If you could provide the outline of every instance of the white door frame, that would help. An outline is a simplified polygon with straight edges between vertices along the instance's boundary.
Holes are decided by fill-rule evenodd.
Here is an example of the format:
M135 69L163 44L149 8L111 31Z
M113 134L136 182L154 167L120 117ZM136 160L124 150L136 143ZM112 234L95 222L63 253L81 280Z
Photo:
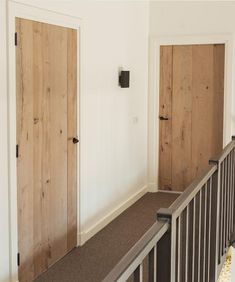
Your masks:
M17 185L16 150L16 62L15 47L14 43L15 25L15 18L17 17L65 27L70 28L77 29L78 33L77 40L77 65L78 69L77 76L77 109L78 113L77 118L77 133L79 139L79 128L81 112L80 106L81 98L80 75L81 65L79 60L81 55L81 39L80 32L82 23L81 19L73 16L66 15L43 9L15 2L10 0L8 3L8 124L9 146L8 158L9 160L9 183L10 227L10 265L11 281L14 282L18 280L18 268L17 264L18 242L17 213ZM77 234L80 233L80 213L79 211L80 207L79 198L80 167L79 165L80 155L78 152L77 157L77 174L78 178L77 187L77 207L78 205L77 214ZM79 244L79 235L77 237L77 244ZM80 152L80 144L77 151Z
M159 95L160 87L159 89L160 71L160 46L167 45L182 45L205 44L225 44L225 69L224 92L224 127L223 142L224 146L231 140L232 130L232 117L235 111L231 109L234 102L233 94L233 81L232 77L233 71L233 63L234 59L233 52L234 40L232 34L210 34L208 35L183 36L161 37L152 37L150 40L150 56L149 67L150 71L149 84L149 121L148 144L149 148L148 151L148 180L149 190L153 192L158 191L158 181L159 177L158 173L159 169L159 122L158 118L159 114Z

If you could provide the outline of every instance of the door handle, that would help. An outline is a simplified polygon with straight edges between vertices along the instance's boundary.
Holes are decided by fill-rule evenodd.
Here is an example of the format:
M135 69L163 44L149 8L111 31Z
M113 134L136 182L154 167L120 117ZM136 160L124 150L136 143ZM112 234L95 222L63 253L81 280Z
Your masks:
M169 120L169 118L167 117L159 116L159 119L162 120Z
M79 142L79 139L78 139L74 137L73 140L74 145L75 144Z

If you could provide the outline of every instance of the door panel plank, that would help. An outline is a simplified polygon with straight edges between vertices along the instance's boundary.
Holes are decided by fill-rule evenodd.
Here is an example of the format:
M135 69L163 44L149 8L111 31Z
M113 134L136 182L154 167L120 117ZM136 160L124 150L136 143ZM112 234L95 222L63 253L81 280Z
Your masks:
M33 172L34 184L33 195L34 199L33 204L33 210L34 214L33 218L34 234L34 273L40 273L44 270L43 263L43 247L41 243L43 234L42 227L40 223L42 219L43 186L43 168L42 164L44 153L43 147L42 145L44 133L43 130L43 109L42 105L44 97L43 86L43 80L44 80L41 61L43 60L43 55L41 51L43 47L42 32L42 26L40 23L34 22L32 26L33 28L33 53L34 51L33 60L33 77L36 77L37 79L33 81L33 92L32 90L33 103L33 151L34 149L33 156L37 156L37 158L33 158Z
M213 81L214 85L213 108L213 140L217 140L217 142L213 142L213 153L215 153L215 155L219 154L221 150L222 147L223 149L223 124L224 120L220 117L223 117L224 113L224 79L225 57L225 45L223 44L214 44L214 74Z
M173 142L172 151L172 181L174 190L178 191L182 191L186 186L190 184L192 178L191 157L192 128L192 122L191 118L192 114L192 46L173 46L173 84L172 107L172 144Z
M213 123L213 95L214 91L213 78L213 45L193 45L193 81L195 82L193 86L193 90L192 121L193 125L192 130L193 130L192 147L192 165L193 169L192 174L193 178L202 173L208 165L208 159L213 156L212 147L214 142L217 142L217 140L213 140L213 131L218 129L214 128Z
M77 153L76 146L72 141L72 135L77 136L77 105L76 101L77 93L76 69L77 65L77 30L16 18L16 30L18 34L18 44L16 48L17 114L17 141L20 147L20 153L17 164L18 198L18 224L19 250L21 257L21 264L19 268L19 274L20 282L31 281L53 264L75 246L77 242L76 237L77 229L76 202L76 167Z
M77 189L76 191L77 183L77 146L74 145L72 141L74 136L76 138L77 130L77 80L77 34L75 30L67 30L68 42L68 54L67 58L68 62L68 90L68 125L67 123L68 131L68 191L68 242L67 242L69 251L75 246L77 242L77 210L76 206L77 198ZM70 120L74 120L76 122L71 123Z
M33 173L33 160L32 156L34 151L33 146L33 95L32 97L33 89L33 82L31 79L31 71L33 67L33 46L32 41L30 41L25 37L18 40L18 47L16 50L16 56L17 82L16 86L17 90L16 102L17 106L17 143L19 146L19 157L17 163L17 177L19 185L18 186L18 234L19 252L21 255L21 270L19 274L19 281L31 281L34 276L34 238L33 223L34 194L31 188L34 184ZM26 34L32 38L33 34L32 25L25 23L23 26L20 21L16 21L16 29L19 34ZM24 279L24 273L27 273L27 279ZM27 56L24 56L24 52L27 52ZM24 73L20 72L24 68Z
M159 158L160 165L159 168L159 184L161 189L168 190L172 190L172 146L172 104L171 106L172 98L172 50L173 50L172 46L161 46L160 51L160 103L160 108L159 112L160 116L169 118L166 120L159 120L160 143Z
M50 202L49 221L51 225L49 238L50 242L49 264L51 264L66 253L67 245L67 162L67 33L65 28L45 25L45 32L48 36L47 46L50 60L49 71L49 77L50 79L47 86L49 94L50 103L50 146L49 150L51 179L49 179L50 183L49 198Z

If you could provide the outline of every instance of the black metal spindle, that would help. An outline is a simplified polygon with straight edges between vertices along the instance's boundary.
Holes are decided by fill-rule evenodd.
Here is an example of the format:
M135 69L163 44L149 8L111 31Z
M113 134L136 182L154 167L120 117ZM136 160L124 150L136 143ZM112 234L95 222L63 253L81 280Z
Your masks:
M204 217L203 236L204 234L203 243L203 275L203 279L202 281L204 282L206 278L206 253L207 243L206 239L207 233L207 197L208 183L205 184L204 193Z
M143 282L143 264L141 263L134 272L134 282Z
M187 276L187 281L192 281L194 280L193 276L194 266L194 250L195 232L195 198L193 198L189 204L187 208L188 208L188 232L187 236L188 244L188 249L187 262L188 260L187 267L187 271L186 278Z
M234 225L235 216L235 205L234 207L235 203L235 151L233 148L232 153L232 177L233 175L232 180L232 233L233 235L235 224Z
M220 197L221 204L221 208L220 212L221 216L221 230L220 246L221 244L220 257L224 256L223 255L224 241L224 194L225 178L225 172L224 174L225 168L225 164L223 160L222 164L221 175L221 188L220 186L221 192L221 199Z
M189 256L190 256L189 251L189 204L186 208L186 215L185 232L185 238L186 236L185 241L185 272L184 276L185 278L185 282L188 282L188 278Z
M212 179L211 177L209 181L208 192L208 222L207 239L207 246L208 244L207 255L206 276L206 281L210 281L210 264L211 258L210 254L211 238L211 216L212 216L211 212L211 208L212 190Z
M199 193L199 224L198 229L199 227L198 240L198 248L199 246L198 251L198 282L202 282L200 280L201 264L201 234L202 220L201 222L202 214L202 190L200 190Z
M149 282L156 282L157 268L157 246L153 246L155 247L150 251L149 256L149 268L148 270Z
M177 259L178 257L177 264L177 282L181 282L180 278L181 276L181 214L178 218L178 233L177 240L178 238L177 243Z

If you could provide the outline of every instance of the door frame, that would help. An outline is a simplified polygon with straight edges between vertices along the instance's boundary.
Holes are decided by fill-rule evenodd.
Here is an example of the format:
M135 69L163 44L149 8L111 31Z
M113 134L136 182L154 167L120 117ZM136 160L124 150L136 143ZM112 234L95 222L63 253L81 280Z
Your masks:
M223 129L223 147L231 140L233 126L232 117L235 113L232 109L233 104L235 100L233 96L233 78L232 80L234 56L233 57L234 39L233 34L207 34L204 35L166 36L168 37L160 36L150 37L149 56L149 92L148 115L149 124L148 125L148 183L149 191L154 192L159 191L158 183L159 179L159 122L158 118L159 114L159 105L160 89L159 85L160 77L160 46L165 45L165 46L170 45L218 44L225 44L225 61L224 84L224 106Z
M52 24L68 28L72 28L77 30L77 131L78 137L80 140L81 106L80 108L81 100L81 86L80 84L81 80L80 76L81 70L81 39L82 20L80 18L63 14L29 5L18 3L10 0L8 3L8 28L7 32L8 40L8 115L8 126L9 148L8 152L9 166L9 205L10 219L9 217L10 225L9 227L10 231L10 262L9 260L10 267L11 281L18 281L18 268L17 264L18 242L18 231L17 218L18 214L17 207L17 171L16 148L16 59L14 38L15 30L15 18L17 17L25 19L37 21L49 24ZM81 146L78 142L77 151L77 246L80 242L79 236L80 232L80 199L79 195L80 189L80 156Z

